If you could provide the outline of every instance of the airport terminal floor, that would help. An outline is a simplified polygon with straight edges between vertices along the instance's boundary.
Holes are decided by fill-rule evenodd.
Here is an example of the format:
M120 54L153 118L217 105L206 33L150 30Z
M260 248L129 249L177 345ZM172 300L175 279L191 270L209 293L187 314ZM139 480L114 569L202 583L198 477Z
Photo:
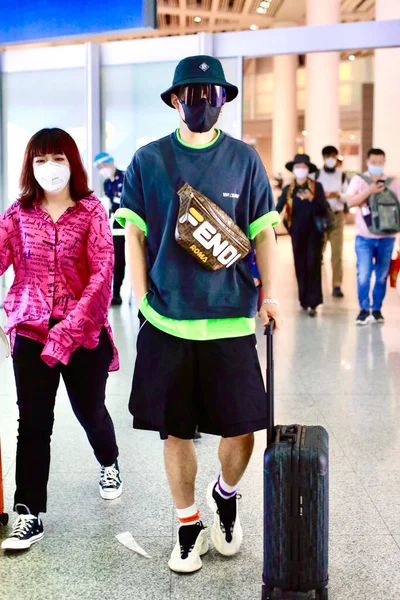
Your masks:
M102 501L98 491L99 468L83 432L73 415L63 387L59 392L53 438L48 513L44 515L45 537L27 553L0 556L0 600L91 600L98 597L119 600L255 600L260 598L262 567L262 520L264 431L257 434L254 456L241 485L240 509L245 538L240 555L228 560L211 551L204 557L202 570L188 577L171 573L167 563L176 538L177 521L164 474L162 444L155 433L133 431L127 405L134 362L137 327L136 308L128 306L127 293L122 307L111 309L111 320L121 358L122 370L109 376L108 405L116 426L124 491L118 501ZM279 237L282 261L281 296L287 322L276 340L276 419L281 423L297 422L326 426L330 435L330 600L398 600L400 593L400 438L398 424L400 420L400 298L390 288L383 308L386 324L357 328L354 322L358 312L355 274L354 231L346 229L344 300L331 298L329 249L323 267L325 303L313 320L299 309L289 237ZM4 461L6 505L9 512L12 506L17 416L11 360L0 370L0 430ZM212 523L205 499L207 485L218 473L217 440L205 435L196 445L199 457L198 498L205 526ZM128 530L152 558L145 558L123 547L114 536ZM258 324L260 360L265 363L264 337Z

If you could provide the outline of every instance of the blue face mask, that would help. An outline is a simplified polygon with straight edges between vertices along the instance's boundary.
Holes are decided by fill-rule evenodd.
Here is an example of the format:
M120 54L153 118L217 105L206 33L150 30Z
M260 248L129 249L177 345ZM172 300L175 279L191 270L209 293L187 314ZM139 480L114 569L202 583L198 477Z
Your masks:
M376 176L382 175L384 171L384 166L378 166L370 164L368 164L368 171L371 175Z

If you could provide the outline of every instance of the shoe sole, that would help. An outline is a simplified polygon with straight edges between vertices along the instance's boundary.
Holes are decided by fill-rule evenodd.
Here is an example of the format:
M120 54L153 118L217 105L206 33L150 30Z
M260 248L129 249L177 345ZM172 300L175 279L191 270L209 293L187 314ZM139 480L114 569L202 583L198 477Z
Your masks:
M120 497L122 493L123 489L123 483L121 483L120 488L119 486L118 490L108 491L103 490L101 486L99 486L100 494L101 498L105 500L114 500Z
M168 564L170 570L176 573L184 574L188 574L196 572L200 570L203 565L200 557L205 555L209 549L209 544L206 532L203 541L199 551L199 558L195 564L191 565L180 558L175 564L174 559L171 558Z
M215 548L221 555L229 557L235 555L239 552L243 539L243 531L241 526L238 511L237 514L237 520L235 524L237 528L237 542L231 546L223 539L223 534L220 526L220 522L217 505L212 495L215 483L210 483L207 490L207 505L214 514L214 522L211 528L211 539Z
M32 537L28 540L20 541L17 543L10 540L9 544L7 539L1 545L2 550L11 551L15 551L26 550L30 548L34 544L41 540L44 536L44 531L42 533Z

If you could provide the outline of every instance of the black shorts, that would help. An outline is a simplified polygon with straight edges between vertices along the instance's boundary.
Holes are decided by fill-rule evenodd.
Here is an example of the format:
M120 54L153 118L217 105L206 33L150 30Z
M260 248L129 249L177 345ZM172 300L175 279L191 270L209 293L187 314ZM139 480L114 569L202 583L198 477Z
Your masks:
M197 425L199 431L224 437L234 437L266 428L266 399L264 385L256 348L256 335L208 341L191 341L172 336L163 332L144 320L140 314L141 325L137 342L137 355L129 406L134 419L134 428L157 431L164 440L170 435L183 439L192 439Z

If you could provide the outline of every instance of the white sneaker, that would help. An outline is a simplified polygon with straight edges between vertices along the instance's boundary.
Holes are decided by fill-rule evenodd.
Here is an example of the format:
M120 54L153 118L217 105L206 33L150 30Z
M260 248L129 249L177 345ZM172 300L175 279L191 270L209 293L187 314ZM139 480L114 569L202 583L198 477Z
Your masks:
M177 535L177 542L172 552L170 560L168 564L171 570L178 573L189 573L197 571L202 568L202 563L201 556L207 553L209 548L209 544L207 536L207 532L201 521L193 525L186 525L179 528Z
M217 551L224 556L232 556L238 553L243 539L243 531L240 522L238 507L238 500L240 496L236 495L229 499L223 499L216 490L217 483L213 482L208 486L207 495L207 504L214 514L214 523L211 529L211 539Z
M32 544L41 540L44 536L43 523L37 516L30 514L29 509L24 505L16 505L16 510L22 509L24 513L20 513L13 525L12 533L7 539L2 542L1 546L2 550L12 550L16 551L21 550L26 550L30 548Z
M118 463L117 459L112 466L107 467L101 466L101 471L100 480L99 484L100 494L102 498L108 500L112 500L116 499L121 496L123 487L123 482L122 482Z

